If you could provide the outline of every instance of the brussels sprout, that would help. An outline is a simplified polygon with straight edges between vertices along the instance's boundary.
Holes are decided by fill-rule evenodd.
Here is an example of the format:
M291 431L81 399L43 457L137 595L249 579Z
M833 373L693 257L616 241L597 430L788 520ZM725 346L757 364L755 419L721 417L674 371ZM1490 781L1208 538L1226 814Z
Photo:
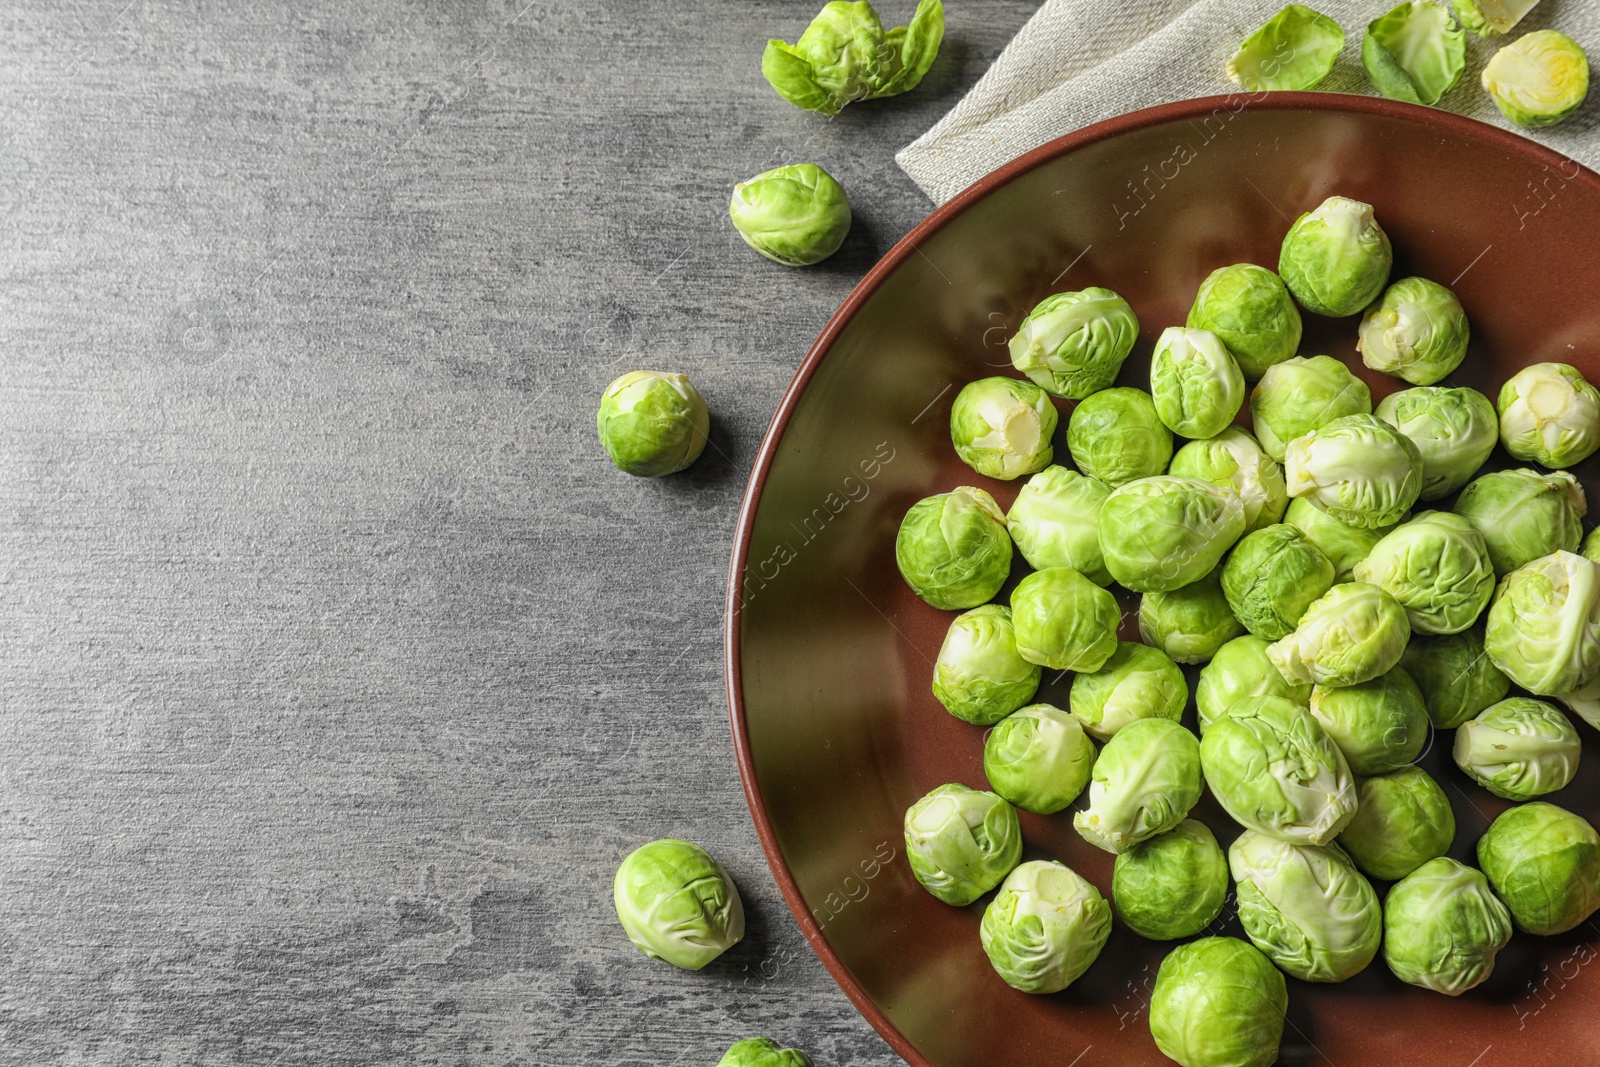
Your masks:
M904 826L907 860L916 879L936 898L954 906L966 906L996 886L1020 862L1022 847L1020 824L1014 806L993 793L975 790L959 784L948 784L932 790L907 810Z
M1593 561L1600 562L1600 527L1588 532L1581 543L1580 554Z
M1244 628L1231 612L1220 585L1220 570L1215 570L1204 578L1176 590L1147 592L1141 596L1138 619L1141 637L1147 643L1161 650L1177 663L1194 664L1209 661L1225 643L1244 632Z
M1457 16L1464 28L1481 38L1503 35L1508 32L1530 11L1537 5L1538 0L1482 0L1481 7L1478 0L1452 0Z
M1116 488L1132 480L1161 474L1165 471L1173 452L1171 434L1161 422L1149 394L1134 388L1114 388L1101 391L1081 401L1073 411L1068 423L1067 444L1074 461L1083 473Z
M1144 718L1128 724L1107 742L1093 766L1088 807L1075 813L1072 823L1087 842L1116 854L1181 824L1199 798L1202 784L1199 741L1183 726L1165 718Z
M1286 680L1298 684L1309 682L1325 686L1351 686L1379 677L1397 664L1411 635L1405 608L1388 593L1373 585L1353 582L1336 585L1309 607L1292 634L1268 646L1268 656Z
M1397 281L1385 290L1381 299L1367 310L1360 324L1357 345L1366 366L1420 386L1432 385L1456 369L1465 357L1470 333L1468 320L1457 298L1448 288L1426 279L1412 276Z
M1589 917L1600 905L1600 836L1586 820L1553 804L1539 801L1514 806L1500 814L1477 843L1478 862L1498 898L1506 905L1517 927L1532 934L1549 935L1568 931Z
M999 721L1032 699L1038 687L1042 672L1040 667L1023 659L1017 650L1011 612L1003 605L988 604L968 611L953 620L937 656L932 685L933 694L953 716L974 724L989 725Z
M1509 911L1492 892L1482 872L1442 856L1423 864L1390 889L1384 903L1384 959L1393 973L1407 983L1456 997L1483 982L1492 974L1495 956L1511 940L1512 926Z
M1101 547L1106 566L1115 581L1136 592L1169 591L1193 583L1212 571L1244 529L1244 509L1238 493L1197 479L1161 476L1136 480L1113 491L1103 507L1100 521Z
M989 734L984 746L983 763L986 777L994 792L1022 809L1039 814L1052 814L1070 805L1086 787L1096 752L1077 717L1046 704L1038 704L1023 708L999 722Z
M1026 993L1047 994L1063 990L1094 963L1111 932L1111 908L1095 886L1059 862L1029 861L1012 870L985 911L980 928L980 942L997 974L1010 986Z
M1251 393L1250 402L1254 432L1264 451L1280 463L1285 459L1289 442L1344 416L1372 413L1370 389L1339 360L1328 355L1295 357L1268 369Z
M1334 582L1335 570L1331 561L1298 528L1281 523L1246 535L1233 550L1222 570L1222 589L1233 614L1252 634L1273 641L1291 633L1309 605L1325 594Z
M1188 327L1210 330L1224 342L1246 378L1257 379L1270 367L1293 356L1300 342L1302 327L1300 315L1281 279L1274 272L1254 264L1242 263L1214 270L1201 284L1186 321Z
M1234 639L1225 644L1201 671L1196 689L1199 727L1202 734L1235 704L1256 697L1280 697L1304 707L1308 704L1312 688L1310 684L1290 684L1278 671L1267 654L1268 642L1252 634Z
M1574 691L1555 695L1553 699L1559 702L1566 710L1600 731L1600 674L1595 679Z
M1383 588L1405 607L1413 634L1454 634L1469 628L1488 606L1495 586L1495 574L1486 544L1474 526L1457 514L1430 511L1420 514L1387 534L1353 570L1354 579Z
M989 377L969 383L958 393L951 410L951 439L958 456L978 473L1000 480L1009 480L1044 469L1053 457L1052 439L1059 417L1048 395L1034 383L1003 377Z
M1032 477L1021 487L1006 518L1011 537L1029 565L1036 569L1071 567L1100 586L1110 585L1111 577L1105 568L1099 542L1099 513L1111 490L1105 484L1062 466L1049 466Z
M1473 524L1484 540L1497 575L1503 576L1534 560L1559 550L1576 551L1582 539L1582 519L1587 509L1583 488L1573 476L1563 471L1544 473L1528 469L1496 471L1474 480L1462 491L1453 510Z
M1203 439L1218 435L1231 424L1244 399L1244 380L1236 362L1218 337L1207 330L1170 327L1163 331L1156 343L1150 373L1151 391L1158 416L1171 431L1189 438Z
M731 1046L718 1063L718 1067L812 1067L811 1060L802 1052L795 1049L783 1049L769 1038L757 1038L740 1041Z
M1418 499L1425 501L1439 500L1466 485L1489 456L1498 440L1498 420L1492 403L1481 392L1468 388L1418 387L1392 393L1379 402L1374 414L1412 440L1421 455L1423 465L1422 488Z
M1331 18L1301 4L1289 4L1244 40L1225 67L1228 78L1251 92L1307 90L1320 83L1331 71L1345 41L1343 29Z
M1600 674L1600 564L1565 551L1542 557L1505 576L1487 616L1485 650L1491 661L1514 683L1534 694L1551 696L1576 690Z
M1030 312L1008 344L1013 366L1054 396L1079 400L1111 385L1138 337L1139 323L1131 307L1120 295L1103 288L1093 287L1080 291L1055 294L1045 298Z
M950 492L925 498L910 508L902 520L896 539L896 561L902 577L917 595L936 608L951 610L973 608L992 599L1009 576L1013 546L1005 525L1005 516L993 498L982 489L964 486Z
M1484 652L1484 628L1480 625L1455 635L1413 637L1399 663L1421 690L1429 717L1436 729L1454 729L1492 704L1505 698L1511 683Z
M596 418L600 442L615 465L628 474L644 477L656 477L678 472L690 466L702 453L709 435L709 415L704 399L685 375L637 371L617 377L604 391Z
M850 102L896 95L915 88L935 60L945 31L941 0L921 0L909 25L886 31L870 2L827 2L793 46L779 39L770 39L762 58L762 73L781 97L798 107L832 116Z
M1070 692L1070 706L1073 714L1096 740L1105 742L1127 725L1138 719L1156 717L1179 721L1188 698L1187 685L1182 672L1166 654L1153 647L1133 642L1119 642L1115 652L1095 673L1080 673L1074 678Z
M1580 737L1566 716L1553 705L1530 698L1516 697L1500 701L1462 725L1456 732L1453 754L1456 764L1479 784L1496 795L1514 801L1525 801L1566 787L1577 771L1581 749Z
M660 839L641 846L625 857L614 878L614 906L619 920L631 942L649 957L686 970L699 970L742 939L746 923L738 890L722 866L705 849L684 840Z
M1173 476L1195 478L1238 492L1244 505L1247 532L1281 521L1288 501L1281 468L1262 449L1249 432L1237 427L1230 427L1210 439L1189 442L1177 451L1168 470Z
M1337 582L1351 581L1354 566L1368 555L1373 547L1395 527L1389 526L1371 530L1352 525L1335 518L1306 498L1298 498L1290 502L1283 518L1284 522L1301 530L1335 564Z
M1205 780L1222 807L1241 825L1285 840L1320 845L1334 840L1357 810L1356 788L1343 754L1306 708L1283 697L1263 696L1238 700L1210 723L1199 746Z
M1428 739L1430 724L1420 690L1402 668L1396 667L1376 678L1359 684L1338 687L1314 686L1308 709L1345 756L1351 772L1359 776L1382 774L1407 765L1421 753Z
M1160 964L1150 1001L1149 1016L1152 1035L1160 1052L1184 1067L1268 1067L1277 1061L1288 1003L1285 978L1256 947L1231 937L1208 937L1176 947Z
M1547 29L1527 34L1514 43L1501 48L1489 61L1481 75L1482 84L1506 118L1523 127L1532 128L1548 127L1562 121L1583 103L1589 87L1589 69L1586 53L1574 40L1562 33Z
M1015 638L1019 653L1030 662L1054 669L1087 672L1098 671L1117 649L1116 632L1121 615L1113 595L1070 568L1059 567L1039 570L1023 579L1012 592L1011 601Z
M1447 9L1432 0L1407 0L1368 24L1362 43L1362 62L1372 83L1384 97L1432 106L1458 81L1465 66L1465 38Z
M1339 846L1304 845L1282 840L1248 829L1229 848L1230 871L1236 883L1240 920L1251 941L1289 975L1310 982L1342 982L1364 969L1378 953L1382 931L1382 911L1376 892Z
M1560 363L1539 363L1522 369L1502 386L1497 401L1501 441L1512 457L1554 468L1573 467L1600 448L1600 393L1572 366Z
M804 266L818 263L835 253L843 243L851 227L852 211L845 191L827 171L810 163L777 167L735 185L729 209L731 220L745 243L765 257L786 266Z
M1380 295L1392 266L1392 250L1388 237L1376 221L1370 204L1334 195L1314 210L1297 218L1285 237L1280 252L1279 273L1288 289L1305 309L1324 316L1341 317L1357 314Z
M1116 908L1129 928L1139 935L1154 940L1171 940L1193 936L1211 924L1219 915L1226 899L1229 881L1227 861L1211 830L1196 820L1186 819L1173 829L1134 846L1119 854L1115 860L1112 893Z
M1420 494L1422 465L1419 450L1405 435L1373 415L1355 415L1341 417L1291 442L1286 453L1285 480L1291 497L1306 496L1341 521L1373 529L1395 524L1408 512Z
M1408 765L1386 774L1366 778L1358 785L1358 805L1356 813L1339 838L1339 842L1363 871L1376 878L1391 880L1401 879L1429 860L1445 854L1454 839L1455 819L1444 790L1421 768Z

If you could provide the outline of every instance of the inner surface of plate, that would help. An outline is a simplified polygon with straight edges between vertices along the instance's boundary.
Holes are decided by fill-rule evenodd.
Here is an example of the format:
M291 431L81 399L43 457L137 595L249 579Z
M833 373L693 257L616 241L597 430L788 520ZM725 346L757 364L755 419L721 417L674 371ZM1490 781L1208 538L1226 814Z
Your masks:
M1522 138L1455 116L1374 99L1317 93L1193 100L1111 120L1026 156L930 217L865 279L819 339L780 409L756 467L736 546L729 603L728 666L736 745L753 814L779 883L813 945L863 1012L911 1062L949 1067L1158 1064L1146 1013L1156 969L1170 946L1137 938L1119 920L1099 961L1064 993L1039 998L1011 990L990 969L977 935L985 899L963 910L941 904L917 885L903 858L902 814L921 794L947 781L987 788L980 764L984 730L948 716L929 692L933 660L952 617L919 601L898 577L892 547L900 518L916 499L963 484L981 485L1008 507L1018 484L987 481L960 463L949 444L948 413L956 390L976 377L1013 374L1005 344L1029 309L1046 294L1101 284L1125 296L1139 315L1142 336L1118 383L1146 387L1150 346L1163 327L1182 324L1199 282L1214 268L1246 260L1272 267L1289 222L1333 193L1371 202L1396 249L1395 278L1418 273L1454 288L1473 326L1468 362L1448 382L1493 391L1517 367L1544 360L1568 361L1600 381L1600 178ZM1579 1050L1600 1050L1600 927L1588 924L1555 939L1518 934L1487 984L1457 999L1402 985L1379 960L1352 981L1330 987L1291 981L1283 1064L1568 1064ZM1068 813L1022 817L1027 858L1060 858L1110 895L1111 858L1076 835ZM1503 806L1454 768L1446 744L1433 744L1420 762L1447 787L1459 825L1453 856L1472 864L1475 839ZM1397 383L1359 367L1354 320L1306 317L1302 353L1341 356L1383 396ZM1586 754L1574 785L1546 799L1600 819L1600 736L1580 722ZM1226 844L1237 832L1207 797L1196 812ZM1049 673L1037 699L1066 707L1069 680ZM1136 600L1124 596L1123 639L1137 640ZM1230 904L1216 931L1242 936ZM1600 463L1575 470L1592 494ZM1056 453L1066 463L1064 406Z

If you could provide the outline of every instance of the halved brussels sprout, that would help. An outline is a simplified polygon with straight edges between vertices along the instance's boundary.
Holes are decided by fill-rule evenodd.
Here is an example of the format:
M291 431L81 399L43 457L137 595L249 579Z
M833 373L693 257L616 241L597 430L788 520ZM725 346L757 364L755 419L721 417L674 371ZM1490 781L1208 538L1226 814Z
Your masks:
M1158 475L1165 471L1173 452L1171 435L1157 414L1154 403L1149 394L1134 388L1113 388L1100 391L1080 402L1070 416L1067 434L1068 447L1074 461L1083 473L1116 488L1136 479Z
M1252 942L1289 975L1310 982L1341 982L1362 971L1378 953L1382 934L1382 911L1376 892L1338 845L1305 845L1282 840L1248 829L1229 846L1229 867L1235 881L1241 923Z
M1088 807L1074 814L1073 825L1090 844L1116 854L1179 825L1198 801L1202 786L1199 742L1186 728L1166 718L1144 718L1128 724L1106 743L1093 766Z
M1552 696L1576 690L1600 675L1600 564L1563 550L1540 558L1504 577L1488 614L1484 649L1491 660L1511 681L1534 694Z
M1473 480L1461 493L1453 510L1473 524L1483 538L1497 575L1503 576L1536 559L1559 550L1577 551L1583 535L1581 519L1587 511L1583 487L1567 471L1540 472L1529 469L1496 471Z
M1447 9L1432 0L1406 0L1367 25L1362 44L1362 61L1370 79L1382 95L1398 100L1432 106L1458 81L1465 66L1465 37Z
M1130 305L1119 295L1105 288L1093 287L1080 291L1055 294L1045 298L1030 312L1008 344L1013 366L1047 391L1057 397L1082 399L1112 384L1138 336L1139 323Z
M1470 334L1469 322L1459 301L1448 288L1415 275L1395 282L1385 290L1381 299L1367 310L1359 329L1357 345L1366 366L1420 386L1432 385L1455 370L1465 357Z
M1351 581L1354 566L1367 556L1375 545L1395 527L1391 526L1371 529L1355 526L1337 519L1307 498L1299 498L1291 501L1283 517L1284 522L1301 530L1335 564L1337 582Z
M1456 15L1463 27L1481 38L1503 35L1508 32L1530 11L1537 5L1538 0L1452 0Z
M777 1043L765 1037L740 1041L731 1046L716 1067L812 1067L811 1061L801 1050L780 1048Z
M1420 494L1422 465L1420 454L1409 438L1375 416L1358 414L1339 418L1289 443L1285 466L1286 485L1291 497L1307 497L1343 522L1374 529L1395 524L1408 512Z
M1377 222L1370 204L1334 195L1295 221L1285 237L1280 252L1279 273L1288 289L1305 309L1324 316L1340 317L1358 314L1379 296L1389 275L1393 257L1389 238Z
M1535 699L1517 697L1499 701L1462 725L1456 732L1453 754L1456 764L1474 780L1495 795L1514 801L1525 801L1564 788L1577 772L1582 743L1570 720L1555 706Z
M1022 708L999 722L989 734L982 753L985 775L994 792L1024 810L1041 814L1052 814L1070 805L1087 786L1096 749L1076 717L1044 703Z
M1032 861L1021 864L1007 876L999 892L986 908L980 927L980 942L995 971L1008 985L1026 993L1047 994L1063 990L1094 963L1111 932L1111 908L1095 886L1060 862Z
M1354 569L1354 579L1381 587L1405 606L1413 634L1453 634L1470 628L1488 605L1495 587L1495 573L1486 544L1472 523L1455 513L1427 511L1389 532Z
M1484 648L1484 627L1479 625L1459 634L1413 637L1399 663L1422 692L1429 717L1436 729L1454 729L1492 704L1505 698L1511 683L1486 655Z
M780 96L799 107L831 116L853 101L897 95L916 87L936 57L945 31L941 0L921 0L909 25L886 31L871 3L834 0L826 4L794 44L770 38L762 58L762 73Z
M1362 777L1390 772L1408 764L1421 753L1429 737L1430 725L1421 693L1404 669L1397 666L1376 679L1348 686L1332 687L1314 686L1308 709L1345 756L1352 773Z
M690 466L702 453L709 435L709 415L704 399L684 374L636 371L622 375L609 384L603 394L597 414L597 430L603 447L615 465L628 474L644 477L656 477L678 472Z
M994 597L1010 574L1012 543L1005 524L1005 516L993 498L982 489L964 486L922 500L906 511L896 538L896 561L902 577L917 595L934 607L947 610L968 609L985 603Z
M1307 90L1320 83L1331 71L1345 40L1343 29L1333 19L1301 4L1289 4L1244 40L1225 68L1229 78L1251 92Z
M1151 391L1157 413L1163 423L1173 432L1192 439L1212 438L1231 424L1244 399L1244 380L1237 364L1220 339L1208 330L1169 326L1159 337L1155 346L1150 373Z
M1309 607L1293 633L1269 646L1267 654L1286 680L1299 684L1309 682L1325 686L1351 686L1379 677L1397 664L1410 638L1410 628L1404 607L1388 593L1370 584L1352 582L1336 585Z
M1099 543L1099 511L1112 490L1103 483L1061 466L1049 466L1029 479L1018 493L1006 518L1011 537L1029 565L1038 570L1054 567L1071 567L1100 586L1110 585L1111 578L1105 567Z
M818 263L838 251L851 228L852 214L848 196L836 180L822 168L810 163L777 167L734 186L729 210L731 221L744 242L768 259L787 266L804 266Z
M1175 828L1123 851L1115 859L1112 892L1116 909L1133 932L1154 940L1173 940L1198 934L1217 918L1226 900L1229 881L1227 860L1210 829L1198 821L1186 819Z
M1196 688L1199 727L1202 734L1235 704L1256 697L1281 697L1303 707L1308 705L1312 688L1310 684L1292 684L1283 678L1267 654L1268 642L1253 635L1245 635L1227 642L1201 671Z
M997 795L952 783L935 788L907 809L904 826L907 861L919 883L939 900L957 907L968 905L997 885L1021 861L1022 845L1020 825L1014 806Z
M735 884L719 863L701 847L684 840L662 839L642 845L628 855L615 873L613 898L616 914L631 942L649 957L686 970L699 970L742 939L745 927L743 906Z
M1417 447L1423 462L1422 488L1418 499L1425 501L1439 500L1467 484L1491 453L1498 440L1498 420L1492 403L1481 392L1468 388L1418 387L1392 393L1379 402L1373 414L1405 434Z
M951 439L958 456L978 473L995 479L1009 480L1044 469L1053 457L1052 439L1059 417L1048 395L1034 383L1003 377L990 377L971 382L958 393L951 410Z
M1358 809L1338 840L1360 868L1373 877L1392 881L1405 877L1426 862L1446 853L1453 841L1456 823L1447 796L1435 780L1420 768L1412 765L1362 780L1358 787Z
M1072 713L1095 739L1105 742L1127 725L1138 719L1156 717L1179 721L1188 698L1188 688L1182 672L1172 660L1158 649L1134 642L1119 642L1116 650L1097 672L1077 674L1072 683L1069 700Z
M1202 282L1186 320L1187 327L1209 330L1222 339L1247 379L1259 378L1269 367L1293 356L1301 339L1302 325L1300 315L1281 279L1273 272L1256 264L1243 263L1216 269Z
M1037 571L1023 579L1011 593L1012 616L1017 649L1025 660L1053 669L1089 672L1098 670L1117 649L1116 632L1121 616L1114 596L1073 569L1057 567Z
M1277 1061L1288 1004L1286 984L1282 973L1255 947L1233 937L1208 937L1175 947L1160 964L1151 996L1149 1012L1151 1033L1160 1052L1184 1067L1267 1067Z
M1511 915L1495 895L1481 872L1449 858L1439 857L1426 862L1391 888L1384 902L1384 958L1393 973L1404 982L1453 996L1479 985L1491 975L1496 954L1507 945L1512 935Z
M1250 404L1255 435L1265 453L1281 463L1284 459L1290 442L1343 416L1369 413L1373 411L1370 389L1339 360L1328 355L1291 358L1269 369L1251 393Z
M1023 659L1017 650L1011 612L1005 605L987 604L966 612L952 621L935 662L932 693L951 714L972 724L989 725L999 721L1033 698L1043 674L1040 667Z
M1539 935L1559 934L1575 927L1600 908L1600 837L1588 821L1554 804L1536 801L1511 807L1496 818L1476 845L1479 864L1499 899L1506 905L1518 929Z
M1147 592L1141 596L1139 611L1139 626L1142 639L1148 644L1158 648L1177 663L1194 664L1209 661L1226 642L1244 632L1244 628L1232 613L1220 585L1220 570L1215 570L1204 578L1176 590Z
M1200 743L1200 757L1206 783L1227 813L1244 826L1281 839L1310 844L1326 844L1336 838L1356 812L1357 798L1355 784L1343 754L1305 707L1282 697L1262 696L1238 700L1208 726Z
M1561 363L1539 363L1522 369L1502 386L1497 401L1501 441L1512 457L1554 468L1573 467L1600 448L1600 393L1572 366Z
M1298 528L1281 523L1246 535L1233 550L1222 570L1222 587L1228 604L1236 618L1254 635L1274 641L1290 634L1311 603L1325 594L1334 583L1335 570L1331 561Z
M1546 29L1533 32L1502 48L1492 57L1482 72L1481 83L1506 118L1525 128L1544 128L1562 121L1583 103L1589 87L1589 67L1585 51L1571 38L1557 31Z
M1197 479L1162 476L1135 480L1112 492L1102 510L1100 524L1101 546L1106 566L1115 581L1136 592L1169 591L1196 582L1212 571L1245 528L1244 508L1238 493Z
M1247 532L1279 522L1289 504L1281 468L1261 448L1251 434L1240 428L1231 426L1207 440L1192 441L1177 450L1168 472L1175 477L1197 478L1223 488L1233 488L1240 496L1244 506Z

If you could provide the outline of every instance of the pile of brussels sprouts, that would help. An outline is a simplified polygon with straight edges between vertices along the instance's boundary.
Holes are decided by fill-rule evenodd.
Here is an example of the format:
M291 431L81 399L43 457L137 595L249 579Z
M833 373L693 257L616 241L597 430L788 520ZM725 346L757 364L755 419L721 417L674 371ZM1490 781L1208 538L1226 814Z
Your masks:
M1284 974L1315 983L1347 980L1379 955L1402 981L1455 996L1485 980L1515 927L1535 935L1568 931L1600 907L1600 836L1581 816L1536 799L1568 785L1577 769L1581 738L1557 703L1600 725L1600 541L1583 537L1584 491L1567 469L1600 448L1600 395L1572 366L1547 362L1525 367L1502 385L1495 404L1474 389L1441 384L1467 355L1468 317L1449 288L1419 276L1391 280L1392 249L1369 204L1334 196L1292 224L1275 272L1250 263L1221 267L1202 282L1184 326L1167 327L1155 342L1148 390L1113 385L1140 332L1133 308L1103 287L1047 296L1009 341L1019 378L991 377L968 383L954 399L949 427L957 455L981 476L1023 483L1008 511L986 489L964 485L917 502L905 514L894 545L899 572L922 600L955 615L933 668L932 693L950 714L982 728L985 789L945 783L909 807L904 826L908 865L939 901L965 907L994 890L978 927L982 947L1002 980L1030 994L1061 991L1086 971L1111 936L1113 908L1134 934L1161 941L1194 938L1219 920L1232 882L1247 941L1210 936L1174 948L1160 968L1149 1011L1157 1047L1186 1067L1272 1063L1288 1002ZM1451 729L1457 766L1491 793L1514 802L1476 843L1477 868L1448 857L1457 829L1444 789L1416 763L1433 733ZM1024 861L1019 809L1047 816L1075 806L1071 823L1087 842L1116 855L1110 896L1058 861ZM1408 384L1380 401L1338 358L1299 355L1303 308L1324 316L1360 316L1356 346L1365 364ZM1191 813L1206 788L1242 830L1226 849ZM1139 594L1139 643L1120 641L1115 584ZM1034 702L1044 671L1073 673L1066 709ZM1054 462L1059 400L1074 400L1063 436L1075 469ZM1181 721L1191 692L1181 665L1197 665L1198 736ZM1480 474L1498 443L1517 466ZM999 603L1018 552L1031 569Z

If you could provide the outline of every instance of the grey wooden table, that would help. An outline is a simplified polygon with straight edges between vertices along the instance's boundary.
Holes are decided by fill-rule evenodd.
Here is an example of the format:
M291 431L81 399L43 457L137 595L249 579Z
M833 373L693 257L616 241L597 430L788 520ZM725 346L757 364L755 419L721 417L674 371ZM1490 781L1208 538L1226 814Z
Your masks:
M952 0L945 50L921 89L826 120L783 103L758 75L764 39L798 34L820 0L682 4L506 0L247 3L236 0L9 0L0 15L0 930L0 1063L40 1065L711 1065L733 1039L763 1033L810 1049L819 1067L897 1063L810 955L770 879L741 796L730 747L720 661L721 608L735 513L760 434L808 344L853 283L929 206L891 157L964 93L1032 10L1032 0ZM746 942L705 973L683 974L639 956L614 924L609 879L628 849L664 834L695 838L724 859L743 889L751 921ZM604 383L634 367L688 371L714 410L714 446L687 476L643 482L610 469L594 440L593 411ZM819 269L786 271L745 250L724 217L731 183L782 161L825 164L853 194L857 224L843 251ZM881 5L899 23L913 4Z

